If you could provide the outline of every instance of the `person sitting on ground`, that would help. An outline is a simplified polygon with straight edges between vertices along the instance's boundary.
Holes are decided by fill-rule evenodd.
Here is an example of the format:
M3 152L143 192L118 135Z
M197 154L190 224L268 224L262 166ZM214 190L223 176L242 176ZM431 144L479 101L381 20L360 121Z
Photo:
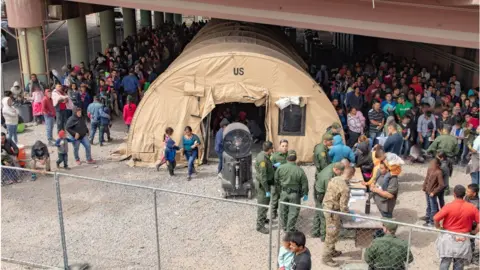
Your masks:
M13 163L9 166L13 166L17 167L18 166L17 157L19 153L19 150L17 146L13 140L7 138L6 134L3 132L1 132L1 147L2 151L5 150L5 154L7 154L9 156Z
M333 145L330 149L328 154L332 163L339 162L343 159L346 158L351 162L353 167L355 160L355 155L350 147L344 145L342 138L340 135L336 135L333 139Z
M292 264L292 270L311 270L312 266L311 259L311 254L309 250L306 246L306 237L301 231L296 231L292 233L290 240L290 248L295 255L294 256Z
M369 269L404 269L408 258L408 263L413 262L414 258L408 247L408 243L404 240L397 238L395 235L399 225L386 221L383 224L383 231L385 235L374 239L370 247L367 248L364 255L365 262L369 265Z
M36 164L39 160L40 164L45 165L44 170L47 171L51 171L50 166L50 157L47 146L42 142L39 140L37 140L32 147L31 152L31 157L33 162L32 169L36 171Z
M466 193L465 187L461 185L456 185L453 191L455 200L445 205L433 218L436 228L457 233L461 233L465 234L470 232L475 235L477 234L479 230L478 225L472 232L472 224L479 224L479 211L474 205L464 200ZM466 237L458 236L446 233L440 233L435 243L438 255L441 258L440 269L449 269L453 261L454 269L463 269L467 262L471 260L472 256L471 245L469 241L466 241Z

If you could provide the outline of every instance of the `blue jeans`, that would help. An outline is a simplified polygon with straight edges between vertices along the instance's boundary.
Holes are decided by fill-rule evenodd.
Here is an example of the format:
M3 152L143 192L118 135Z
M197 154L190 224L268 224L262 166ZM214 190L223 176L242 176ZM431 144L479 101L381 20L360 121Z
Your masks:
M402 146L401 149L401 155L407 156L409 155L410 147L410 141L408 140L403 140Z
M57 159L56 163L58 167L61 163L63 163L65 168L69 167L68 166L68 153L58 153L58 161Z
M446 188L445 188L437 195L439 204L440 206L440 210L445 205L445 201L444 196L445 198L445 192ZM448 188L448 184L446 182L446 184Z
M382 132L380 131L376 132L370 132L369 135L370 140L369 141L369 147L370 149L374 146L377 141L377 139L376 138L380 136Z
M187 160L188 164L188 176L190 176L193 174L194 168L194 163L198 155L198 150L195 150L191 151L185 151L185 156Z
M80 160L79 155L79 147L81 143L84 146L86 154L86 157L87 161L92 159L91 156L91 147L87 136L84 136L84 137L76 141L73 137L71 138L75 140L73 143L74 151L74 157L76 161L78 161Z
M7 129L7 139L13 140L16 144L18 144L17 129L18 124L12 125L8 125L8 124L6 125Z
M49 141L53 140L53 135L52 135L54 123L55 121L54 117L52 117L46 114L44 114L44 117L46 126L47 140Z
M470 174L472 179L472 184L476 184L478 185L480 181L480 171L476 171L478 172L474 172Z
M427 204L426 215L428 218L427 222L433 224L433 218L435 214L439 211L439 208L437 200L438 196L436 195L432 197L430 197L428 193L425 193L426 195Z
M57 132L65 129L65 125L69 116L67 115L70 114L66 111L68 110L61 110L57 109L56 111L57 125ZM69 110L70 112L72 111L70 110Z
M95 122L91 121L90 138L89 136L90 141L94 142L93 141L97 130L98 128L99 130L100 124L99 122Z
M466 162L468 162L467 157L469 153L469 147L468 149L467 143L463 143L461 150L462 150L461 153L461 157L460 162L468 163Z
M423 137L423 143L421 144L423 149L426 150L427 150L430 145L431 142L429 140L430 136L423 136L420 134L418 135ZM419 143L420 145L420 142Z
M222 170L223 166L223 152L216 152L218 156L219 160L219 162L217 171L219 174Z

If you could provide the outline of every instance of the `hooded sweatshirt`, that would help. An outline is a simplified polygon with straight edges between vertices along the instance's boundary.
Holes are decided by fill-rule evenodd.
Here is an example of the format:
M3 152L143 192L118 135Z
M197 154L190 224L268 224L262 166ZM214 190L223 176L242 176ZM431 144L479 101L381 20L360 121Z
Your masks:
M48 158L49 156L48 148L47 147L44 143L38 140L37 140L32 147L31 151L31 155L32 159L41 159Z
M8 125L17 125L18 123L18 112L13 106L8 104L10 97L4 97L2 100L2 110L3 116L5 119L5 124Z
M331 149L329 151L329 156L332 162L339 162L344 158L345 158L349 159L351 163L355 163L355 156L353 152L350 147L344 145L342 138L340 135L336 135L333 139L333 145Z
M65 127L68 133L73 137L75 136L75 132L79 134L79 140L81 139L88 133L88 129L84 119L81 118L83 117L79 117L75 114L74 114L67 120L66 127Z

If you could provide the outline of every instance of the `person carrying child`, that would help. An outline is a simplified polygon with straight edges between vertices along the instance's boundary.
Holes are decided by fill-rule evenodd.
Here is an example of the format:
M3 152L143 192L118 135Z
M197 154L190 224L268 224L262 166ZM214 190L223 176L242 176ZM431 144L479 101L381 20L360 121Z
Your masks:
M294 257L294 253L290 250L291 232L287 232L283 238L282 241L282 245L279 250L278 259L278 264L279 270L290 270L292 269L291 265Z
M61 129L58 133L58 138L55 143L55 145L57 148L58 154L58 158L56 162L56 166L58 170L59 166L63 161L64 169L69 170L68 163L68 144L69 142L73 143L74 141L73 139L67 138L65 135L65 131Z

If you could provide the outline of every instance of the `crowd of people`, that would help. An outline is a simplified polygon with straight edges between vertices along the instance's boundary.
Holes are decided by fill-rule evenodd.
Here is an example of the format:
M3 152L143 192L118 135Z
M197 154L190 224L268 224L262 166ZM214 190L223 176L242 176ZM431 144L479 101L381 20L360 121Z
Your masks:
M31 102L35 124L45 124L46 134L45 140L37 140L32 148L32 166L36 170L36 160L40 161L46 171L50 171L50 160L48 146L57 147L58 152L57 169L62 164L64 169L69 169L68 158L68 143L72 143L75 161L78 166L82 163L79 154L80 145L84 146L87 164L95 164L91 152L97 130L99 147L112 140L110 130L113 119L122 117L128 130L139 102L153 81L166 70L169 65L180 53L187 44L205 23L203 21L199 23L195 22L190 26L167 23L156 29L144 28L134 35L127 37L119 46L111 45L103 52L99 52L91 63L80 63L75 66L63 66L61 72L53 69L50 73L50 85L41 82L34 73L30 76L30 81L23 90L17 82L9 91L5 91L2 101L2 123L8 134L2 134L2 165L19 166L17 143L19 143L17 134L18 124L22 119L16 106ZM2 176L2 184L9 184L19 179L15 176L8 180ZM39 152L34 158L35 148L38 144ZM56 124L57 137L52 133Z

